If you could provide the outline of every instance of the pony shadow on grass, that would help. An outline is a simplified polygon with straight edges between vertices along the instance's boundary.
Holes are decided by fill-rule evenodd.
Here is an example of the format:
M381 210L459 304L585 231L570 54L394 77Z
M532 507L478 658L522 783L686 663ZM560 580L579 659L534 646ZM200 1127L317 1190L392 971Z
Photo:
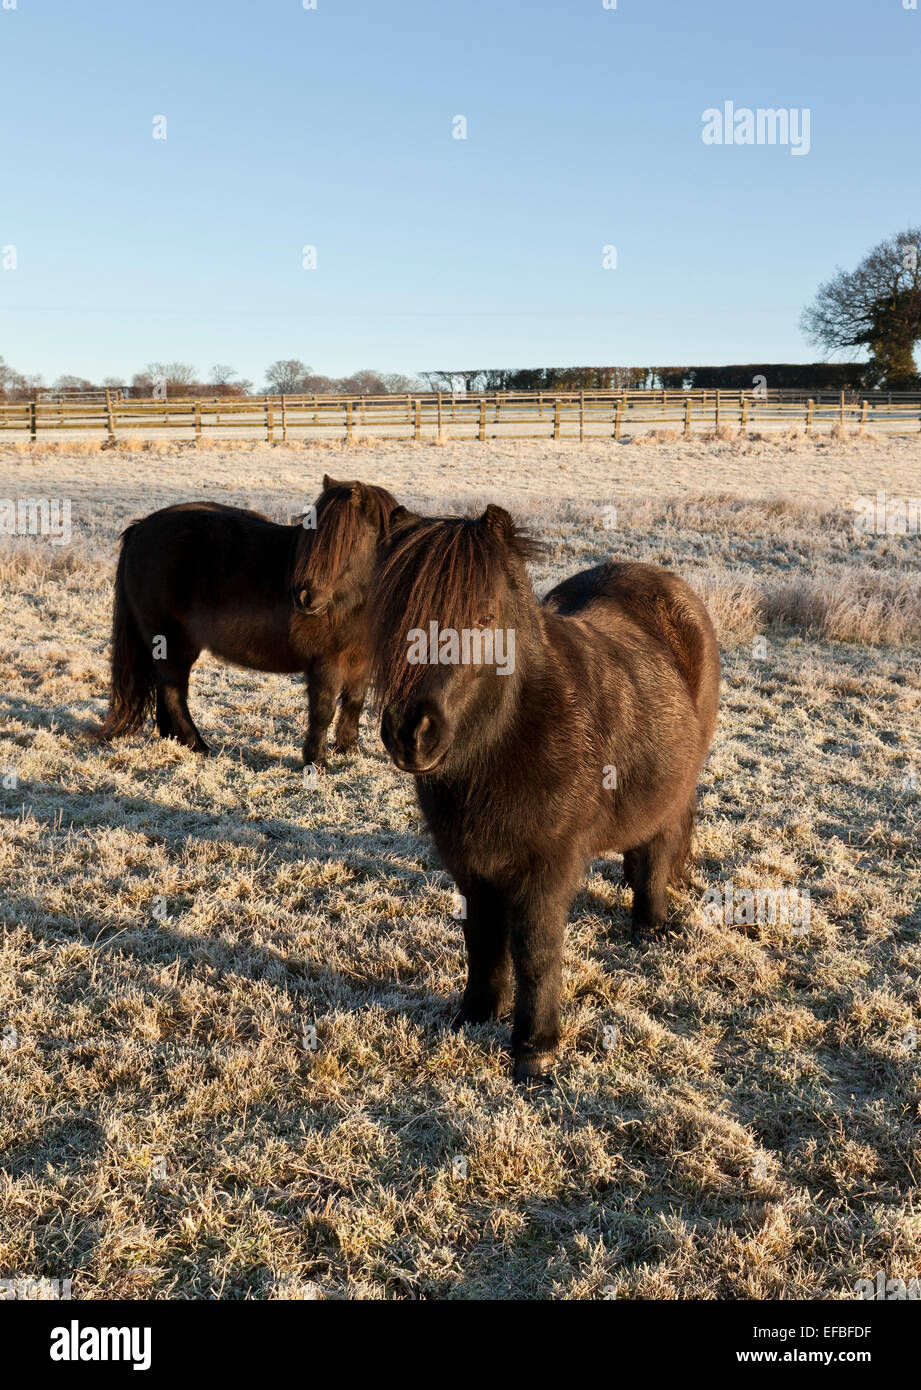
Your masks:
M26 732L4 735L18 746L27 746L35 732L45 732L72 738L75 743L92 746L96 756L123 758L125 749L131 750L130 742L117 747L100 741L97 736L98 723L101 713L98 700L74 712L67 707L43 706L25 698L0 692L0 724L15 719L26 725ZM284 751L294 739L286 732L275 751L263 751L253 746L249 736L230 732L225 742L214 740L211 746L213 758L226 758L255 772L265 771L275 767L286 767L300 777L304 770L303 757ZM343 752L330 743L326 763L319 766L324 776L351 772L354 755L369 756L379 750L382 766L389 766L372 726L366 726L364 720L357 731L355 744L349 752ZM182 754L182 762L195 756L176 739L163 739L151 730L148 734L134 734L139 749L145 747L162 752L164 746ZM299 727L297 715L283 721L293 732Z
M94 1119L82 1111L63 1121L47 1119L25 1142L11 1145L0 1152L0 1171L12 1178L28 1177L37 1181L47 1176L47 1167L52 1166L56 1178L72 1176L105 1150L105 1135L101 1125Z

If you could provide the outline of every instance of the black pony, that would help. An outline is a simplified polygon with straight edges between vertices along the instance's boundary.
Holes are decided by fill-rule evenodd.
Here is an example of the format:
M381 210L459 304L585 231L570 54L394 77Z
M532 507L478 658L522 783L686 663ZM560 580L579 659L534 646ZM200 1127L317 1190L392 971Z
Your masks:
M335 742L339 752L354 747L368 682L367 599L377 546L397 502L385 489L356 481L342 482L326 477L308 524L280 525L253 511L202 501L162 509L129 526L123 534L115 581L110 708L96 736L106 740L138 731L154 707L159 735L174 737L201 754L209 751L188 710L189 670L203 649L232 664L268 672L305 672L310 720L303 746L304 763L320 766L325 762L327 733L340 694L342 701Z
M717 711L720 663L713 627L702 601L680 578L653 565L609 562L569 578L538 603L525 564L538 550L502 508L491 504L479 518L429 519L396 510L371 595L372 674L383 708L382 739L396 766L415 775L418 801L444 862L466 902L467 983L456 1026L501 1016L510 1003L514 970L516 994L512 1039L516 1078L527 1081L548 1071L558 1047L564 929L572 899L589 860L607 851L623 852L636 930L665 923L668 885L683 876L695 815L697 778L711 742Z

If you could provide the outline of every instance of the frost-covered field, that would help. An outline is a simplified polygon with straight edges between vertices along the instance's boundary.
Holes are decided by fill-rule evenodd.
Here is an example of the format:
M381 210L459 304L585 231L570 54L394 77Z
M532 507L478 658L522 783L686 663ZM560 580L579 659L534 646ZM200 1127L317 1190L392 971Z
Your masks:
M72 541L4 538L0 552L0 918L0 1277L72 1277L74 1297L649 1298L849 1298L859 1277L921 1275L921 1223L914 1190L921 1167L921 1068L913 1030L921 1028L921 536L858 534L851 504L860 496L921 496L921 448L913 439L401 444L165 447L110 450L64 445L0 450L0 498L70 498ZM291 516L316 495L324 472L382 483L415 507L448 511L496 499L526 519L551 545L538 588L614 552L676 567L711 601L724 652L722 716L703 785L695 883L675 898L670 934L636 949L617 857L594 864L573 909L567 947L561 1056L553 1086L522 1094L509 1082L508 1024L450 1033L464 962L451 891L416 813L411 782L391 768L367 713L358 758L333 759L315 791L305 789L296 757L304 713L298 683L201 662L193 674L192 713L219 755L207 762L150 735L99 749L81 736L82 723L103 710L114 541L127 520L170 502L204 496ZM810 898L809 930L783 922L705 921L703 893L727 884Z

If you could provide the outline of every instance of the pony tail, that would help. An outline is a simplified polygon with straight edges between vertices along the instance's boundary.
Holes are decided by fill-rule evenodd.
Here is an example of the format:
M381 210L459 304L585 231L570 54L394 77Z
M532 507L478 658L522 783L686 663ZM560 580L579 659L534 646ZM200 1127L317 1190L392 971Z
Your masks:
M109 710L102 724L91 731L96 740L105 741L134 733L143 725L153 705L156 681L154 662L149 645L142 639L128 601L125 577L126 553L133 529L130 525L122 535L120 553L116 571L113 610L110 693Z

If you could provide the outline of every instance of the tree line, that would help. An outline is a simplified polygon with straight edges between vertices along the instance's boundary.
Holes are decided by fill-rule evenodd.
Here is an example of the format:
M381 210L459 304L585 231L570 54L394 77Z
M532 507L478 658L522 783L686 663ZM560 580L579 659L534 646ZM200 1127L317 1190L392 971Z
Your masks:
M873 363L758 363L702 366L529 368L525 369L466 369L421 372L417 379L400 374L364 370L339 378L316 374L295 359L274 362L267 370L264 388L258 394L310 394L350 396L423 393L542 392L591 390L694 389L752 390L761 384L769 389L862 391L885 385ZM11 370L0 357L0 400L19 402L42 397L112 390L124 397L147 398L245 397L253 394L253 385L228 368L214 368L207 380L201 380L191 365L180 363L151 364L127 381L109 377L98 383L82 377L64 374L47 387L40 376L27 376ZM900 385L889 389L909 389L919 381L903 375Z
M496 392L539 392L591 390L716 389L749 390L761 383L770 389L813 389L817 390L868 389L871 383L868 363L758 363L715 366L595 367L445 370L420 374L429 389L435 391Z
M107 376L100 383L78 375L65 374L46 385L42 375L18 373L0 357L0 399L11 402L24 401L45 395L81 394L109 389L123 396L138 398L165 397L245 397L253 394L253 383L227 364L216 364L204 380L193 365L181 362L154 362L128 379ZM270 364L266 371L264 388L256 394L333 394L350 395L418 392L427 389L422 381L405 375L365 369L340 378L317 374L298 359L283 359Z

